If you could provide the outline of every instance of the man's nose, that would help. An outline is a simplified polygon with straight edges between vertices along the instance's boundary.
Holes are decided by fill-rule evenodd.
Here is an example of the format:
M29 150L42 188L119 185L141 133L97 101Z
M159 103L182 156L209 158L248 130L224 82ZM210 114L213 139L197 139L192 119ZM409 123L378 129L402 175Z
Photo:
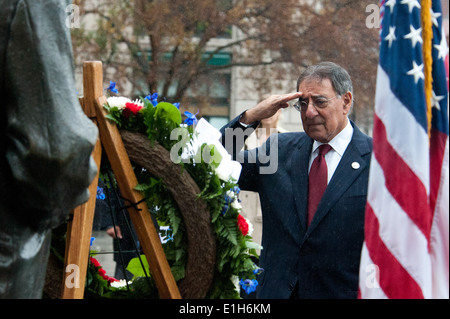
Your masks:
M305 115L309 118L311 118L317 116L318 114L316 107L314 105L312 100L309 100L307 108L305 112Z

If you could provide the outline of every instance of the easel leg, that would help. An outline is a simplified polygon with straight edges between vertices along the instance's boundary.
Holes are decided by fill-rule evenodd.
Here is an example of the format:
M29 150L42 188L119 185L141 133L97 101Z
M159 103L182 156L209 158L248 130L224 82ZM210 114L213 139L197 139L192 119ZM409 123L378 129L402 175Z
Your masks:
M96 177L91 184L89 188L90 196L88 202L74 209L72 213L73 219L68 223L66 239L66 250L62 291L62 299L83 299L90 246L90 241L92 230L95 209L97 188L99 175L102 150L100 141L98 140L93 152L93 157L96 162L98 168L98 172Z

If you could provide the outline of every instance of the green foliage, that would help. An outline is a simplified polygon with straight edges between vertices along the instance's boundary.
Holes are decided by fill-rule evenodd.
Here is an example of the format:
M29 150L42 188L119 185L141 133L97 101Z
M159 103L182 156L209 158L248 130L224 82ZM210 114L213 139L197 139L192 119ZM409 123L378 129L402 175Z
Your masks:
M109 285L107 280L106 280L98 273L98 269L91 263L89 263L89 264L86 277L86 287L87 285L89 291L93 293L95 292L96 293L101 296L106 294L107 293L109 289Z
M224 201L224 196L228 190L235 188L236 184L222 181L215 175L207 164L201 163L195 165L185 164L185 169L189 171L203 191L199 195L207 204L211 213L211 218L217 241L216 266L213 284L207 298L238 298L235 285L232 281L233 276L249 278L254 278L253 271L256 267L250 256L257 256L256 251L260 247L252 241L251 236L244 236L238 227L237 222L238 210L231 207L223 215ZM176 281L184 278L187 253L187 238L185 226L179 208L164 186L163 181L149 177L145 183L145 174L140 174L139 179L143 182L136 188L144 193L148 205L153 208L153 214L160 226L170 226L173 232L173 241L167 242L163 246L173 274Z
M171 140L171 133L174 129L179 127L182 121L181 113L175 105L165 102L158 103L155 108L148 100L144 100L145 108L140 112L142 112L147 135L151 141L157 141L161 145L167 149L170 150L177 141Z
M135 278L140 277L146 277L150 274L149 269L149 265L147 259L145 255L141 255L140 258L133 258L129 263L126 269L131 273L133 274Z
M104 107L107 111L108 112L106 116L106 118L113 122L117 125L119 129L122 127L122 123L121 119L122 115L121 109L120 111L118 107L111 107L107 104L105 104Z
M140 299L144 298L151 299L155 299L159 298L155 283L149 272L145 273L138 258L134 258L130 263L127 269L135 272L135 278L126 284L119 287L112 286L100 273L101 267L97 266L90 262L89 262L87 271L86 282L85 297L91 299ZM142 259L147 270L148 270L148 264L144 255Z

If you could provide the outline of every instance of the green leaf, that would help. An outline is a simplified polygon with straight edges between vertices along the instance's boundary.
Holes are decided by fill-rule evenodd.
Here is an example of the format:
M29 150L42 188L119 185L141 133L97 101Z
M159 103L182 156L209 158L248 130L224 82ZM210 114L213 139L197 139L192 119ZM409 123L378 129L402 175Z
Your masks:
M262 246L254 242L248 241L245 242L245 247L249 249L257 249L262 250L263 248Z
M184 249L179 249L175 251L177 252L176 253L175 262L179 262L181 259L185 254L185 253Z
M207 145L208 144L203 144L201 148L202 161L203 161L211 166L213 170L217 168L220 164L223 158L221 154L217 151L215 146L213 144Z
M237 245L237 235L238 237L237 228L235 221L231 219L227 220L223 220L223 224L224 228L223 231L226 237L232 244Z
M177 213L175 209L174 208L170 208L167 212L173 232L173 236L176 236L178 232L180 225L181 221L182 221L180 217L175 213Z
M137 257L130 260L126 269L134 275L134 277L144 277L150 273L149 269L149 265L145 255L141 255L140 257L142 261L142 265L140 259ZM144 269L142 266L143 263Z
M150 184L138 184L134 189L138 191L144 192L151 188L153 186Z
M120 127L121 125L120 121L111 113L108 113L105 117L116 124L116 125Z
M182 265L175 265L171 267L171 271L174 277L175 281L178 281L184 278L185 276L185 267Z
M155 118L160 119L164 119L173 123L177 126L181 125L182 119L181 114L178 108L172 104L170 103L164 102L160 102L156 107Z
M239 255L241 251L239 245L238 247L237 245L233 247L230 252L232 258L237 258Z

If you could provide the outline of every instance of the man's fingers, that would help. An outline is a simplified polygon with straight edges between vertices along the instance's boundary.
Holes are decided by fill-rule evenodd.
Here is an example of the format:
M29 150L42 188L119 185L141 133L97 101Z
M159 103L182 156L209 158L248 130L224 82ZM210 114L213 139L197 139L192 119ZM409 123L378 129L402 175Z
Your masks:
M121 231L121 228L118 226L116 226L117 236L120 240L121 239L123 238Z
M110 236L114 238L118 238L121 239L123 238L120 227L118 226L114 227L116 228L112 227L111 227L106 230L106 233Z
M280 98L280 103L283 102L288 102L299 98L304 95L303 94L302 92L294 92L296 93L292 93L281 95Z
M288 102L299 98L303 96L303 93L299 92L294 92L296 93L292 93L280 95L276 95L272 97L272 100L275 105L282 107L286 107L285 104L285 103L289 103Z

